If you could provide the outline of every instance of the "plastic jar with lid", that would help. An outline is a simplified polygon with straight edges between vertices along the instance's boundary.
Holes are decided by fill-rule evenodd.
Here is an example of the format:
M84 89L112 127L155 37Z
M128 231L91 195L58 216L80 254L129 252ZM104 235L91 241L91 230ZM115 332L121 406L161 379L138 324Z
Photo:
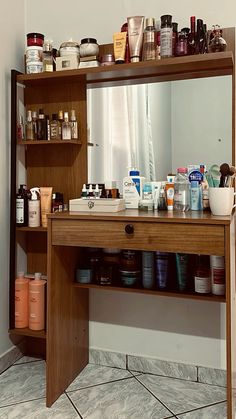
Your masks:
M60 47L59 52L60 50L60 56L62 57L70 55L75 55L79 57L80 53L80 50L79 45L77 42L73 41L66 41L61 44Z
M122 250L121 259L120 272L120 276L121 282L123 286L135 286L139 285L140 277L140 273L141 275L140 269L139 252L134 250Z
M27 36L27 45L28 47L32 46L36 46L43 47L44 39L44 35L40 33L28 33Z
M104 54L103 56L102 54L101 62L101 66L105 66L114 65L115 63L115 59L113 54Z
M96 56L96 58L99 54L99 47L95 38L85 38L81 40L80 49L80 55L81 57Z

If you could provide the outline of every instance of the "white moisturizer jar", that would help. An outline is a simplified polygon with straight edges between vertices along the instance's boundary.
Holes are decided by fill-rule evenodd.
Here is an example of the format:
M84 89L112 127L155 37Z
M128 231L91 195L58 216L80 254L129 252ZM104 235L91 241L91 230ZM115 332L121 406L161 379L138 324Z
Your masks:
M97 57L99 53L99 45L97 44L97 40L93 38L85 38L81 40L80 49L80 56L82 57L95 56Z

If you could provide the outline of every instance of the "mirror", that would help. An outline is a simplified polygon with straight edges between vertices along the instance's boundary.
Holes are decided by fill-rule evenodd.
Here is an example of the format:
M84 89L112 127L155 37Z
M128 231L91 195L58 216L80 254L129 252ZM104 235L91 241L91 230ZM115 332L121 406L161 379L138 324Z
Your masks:
M117 180L119 185L130 166L137 166L143 176L151 180L165 180L168 173L176 173L176 168L193 164L206 164L208 169L214 163L220 164L225 161L231 164L232 158L232 80L231 76L216 77L132 86L92 89L88 91L88 124L90 135L89 141L94 145L88 151L89 182L97 182L109 180Z

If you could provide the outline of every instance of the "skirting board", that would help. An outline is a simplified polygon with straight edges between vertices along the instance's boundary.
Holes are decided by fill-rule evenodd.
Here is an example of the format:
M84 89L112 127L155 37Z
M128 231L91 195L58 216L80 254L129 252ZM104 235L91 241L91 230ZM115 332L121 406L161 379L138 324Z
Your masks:
M148 358L126 354L106 351L91 348L89 351L89 362L94 364L107 366L124 369L128 369L134 372L146 373L163 376L182 379L192 381L226 387L226 371L224 370L199 366L162 360L154 358Z

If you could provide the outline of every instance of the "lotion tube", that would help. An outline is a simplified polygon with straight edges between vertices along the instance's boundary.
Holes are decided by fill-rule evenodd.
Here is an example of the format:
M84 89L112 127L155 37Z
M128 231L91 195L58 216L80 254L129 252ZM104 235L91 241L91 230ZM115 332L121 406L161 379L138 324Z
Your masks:
M53 187L40 187L41 206L41 223L43 227L47 227L47 214L51 213L52 192Z
M126 32L118 32L113 34L113 38L114 50L115 61L117 64L126 62L125 61L125 55L126 43L126 39L127 35Z
M131 62L138 62L140 61L142 45L143 38L144 22L144 16L136 16L132 17L128 17L127 19L128 25L128 35L130 54L130 58Z

